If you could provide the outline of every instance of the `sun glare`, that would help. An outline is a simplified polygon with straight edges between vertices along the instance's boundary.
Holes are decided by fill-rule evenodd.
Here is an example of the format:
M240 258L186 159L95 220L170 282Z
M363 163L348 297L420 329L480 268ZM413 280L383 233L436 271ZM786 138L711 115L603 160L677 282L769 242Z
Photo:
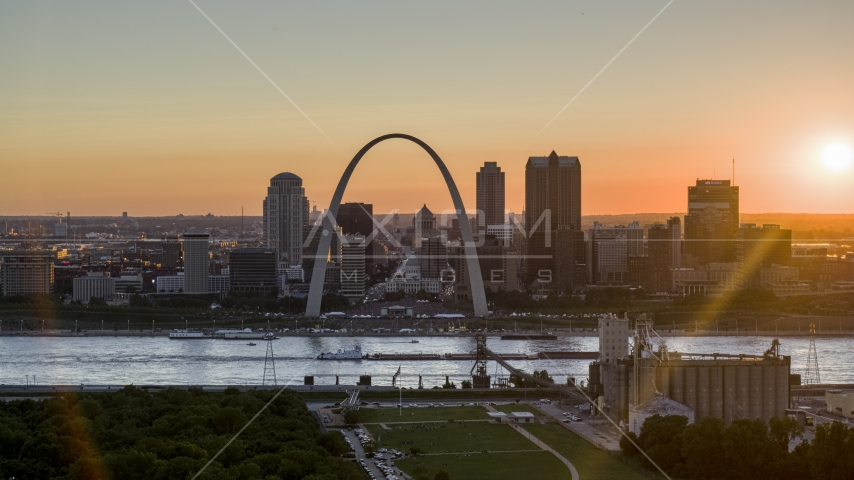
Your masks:
M849 168L852 162L852 149L846 144L837 142L829 145L823 150L821 157L822 163L830 170L837 172L843 171Z

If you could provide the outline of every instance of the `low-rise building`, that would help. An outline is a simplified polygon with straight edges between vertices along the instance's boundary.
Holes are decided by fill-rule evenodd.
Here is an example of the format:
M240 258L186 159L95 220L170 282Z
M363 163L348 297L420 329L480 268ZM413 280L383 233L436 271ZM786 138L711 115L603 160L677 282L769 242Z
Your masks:
M107 301L111 301L115 295L116 289L116 279L103 272L90 272L85 276L73 279L73 300L88 304L91 298L99 298Z
M510 421L516 423L535 423L535 416L533 413L525 411L526 412L512 412L505 417Z
M854 390L827 390L825 394L825 410L830 413L840 415L846 418L854 418Z
M129 293L127 294L140 293L143 291L143 275L138 274L136 275L122 275L119 277L115 277L115 291L119 293Z
M725 291L734 290L739 287L738 263L713 263L697 268L679 268L671 270L672 290L683 295L696 294L715 296L720 295Z
M180 272L176 275L157 276L156 281L156 291L162 293L178 293L184 291L184 274Z

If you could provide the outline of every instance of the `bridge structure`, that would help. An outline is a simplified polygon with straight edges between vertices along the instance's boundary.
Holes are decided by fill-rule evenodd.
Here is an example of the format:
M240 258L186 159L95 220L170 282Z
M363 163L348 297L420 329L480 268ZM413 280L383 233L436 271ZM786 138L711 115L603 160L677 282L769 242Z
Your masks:
M428 145L416 137L399 133L393 133L378 137L365 145L353 158L342 175L332 198L327 214L323 216L322 230L314 264L305 314L308 318L316 318L320 316L323 291L327 263L325 260L331 244L334 223L346 188L352 174L364 155L374 146L388 139L403 139L415 143L427 152L434 161L442 174L452 199L460 227L464 248L464 253L472 297L475 317L484 317L488 316L488 310L481 271L471 228L461 196L449 171L437 153Z

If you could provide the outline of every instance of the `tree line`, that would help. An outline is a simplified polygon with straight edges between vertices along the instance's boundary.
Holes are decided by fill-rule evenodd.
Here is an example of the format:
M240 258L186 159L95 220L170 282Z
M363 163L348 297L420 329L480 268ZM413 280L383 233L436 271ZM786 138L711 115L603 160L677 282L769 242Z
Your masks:
M631 432L627 434L640 448L641 452L625 437L621 438L620 446L623 454L651 470L657 470L653 463L675 478L690 480L829 480L854 480L854 431L841 422L826 423L815 426L815 438L811 441L802 440L791 451L789 446L802 437L804 430L793 418L773 418L767 423L759 419L749 420L745 419L735 420L728 426L720 419L708 417L688 426L685 416L663 416L655 415L645 421L638 436Z
M90 480L190 479L269 401L274 392L262 391L240 392L232 387L221 393L204 392L199 389L168 389L154 394L129 385L116 393L65 394L42 401L24 400L0 402L0 478ZM320 433L317 422L296 394L286 390L204 470L198 479L281 480L352 480L365 478L361 469L341 456L350 452L339 432Z

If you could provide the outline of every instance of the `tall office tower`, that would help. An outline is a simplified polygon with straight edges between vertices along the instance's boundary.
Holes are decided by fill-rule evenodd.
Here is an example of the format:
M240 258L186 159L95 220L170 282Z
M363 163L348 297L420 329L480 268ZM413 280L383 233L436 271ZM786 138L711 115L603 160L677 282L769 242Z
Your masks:
M556 233L555 252L555 275L554 279L556 291L560 293L574 293L586 284L587 272L584 232L579 230L573 230L569 228L559 228Z
M688 213L685 217L685 240L683 253L691 255L699 265L706 265L710 263L730 263L735 261L735 236L739 221L739 187L731 185L729 180L698 180L695 186L688 186Z
M593 228L588 230L588 259L589 277L594 284L621 284L628 281L628 257L641 257L645 255L643 229L638 222L634 222L627 226L619 225L611 227L606 227L595 221Z
M678 247L681 240L678 236L674 238L674 235L681 235L679 231L672 227L670 219L667 224L655 223L648 229L648 257L646 283L640 285L650 293L669 292L672 284L670 273L671 268L677 268L678 263L674 263L675 259L673 253Z
M476 174L476 207L478 211L478 226L485 231L489 225L502 225L506 222L504 220L505 198L505 173L497 166L497 162L485 162L483 167Z
M302 264L302 248L309 219L309 204L302 183L302 179L295 174L284 172L273 177L267 190L268 194L263 203L263 232L265 239L265 246L276 251L278 267L283 269Z
M370 236L374 229L373 214L373 208L372 204L357 203L344 203L339 206L336 221L344 235L359 235L366 238ZM373 240L365 244L366 259L366 270L370 276L374 273L374 262L373 257L374 243Z
M667 220L667 228L670 232L669 238L670 240L670 257L669 266L672 268L677 268L681 265L682 243L682 238L681 219L678 217L672 217Z
M761 269L774 266L790 266L792 262L791 244L792 240L792 231L787 229L781 229L779 225L765 224L761 228L753 224L741 224L736 233L735 250L741 284L742 288L753 289L761 288Z
M229 255L229 284L231 291L244 292L254 292L263 295L267 295L277 287L277 255L275 250L266 248L235 248Z
M524 219L527 232L526 249L526 283L530 284L536 281L542 282L546 275L555 275L555 249L557 228L581 230L581 165L578 157L558 156L553 150L548 157L529 157L526 166L526 182Z
M340 294L349 298L359 298L364 295L365 287L365 252L364 237L357 235L345 236L346 242L342 242L342 249L340 271Z
M418 257L421 269L421 279L437 279L442 277L442 272L448 269L448 253L447 248L440 237L434 235L433 237L423 238L421 242L421 248Z
M209 253L209 234L205 233L186 233L183 235L184 267L184 293L208 293L208 281L210 254Z
M53 293L55 280L54 273L54 266L55 252L39 250L11 250L7 251L0 251L0 279L2 279L2 291L4 296L19 295L44 294Z

